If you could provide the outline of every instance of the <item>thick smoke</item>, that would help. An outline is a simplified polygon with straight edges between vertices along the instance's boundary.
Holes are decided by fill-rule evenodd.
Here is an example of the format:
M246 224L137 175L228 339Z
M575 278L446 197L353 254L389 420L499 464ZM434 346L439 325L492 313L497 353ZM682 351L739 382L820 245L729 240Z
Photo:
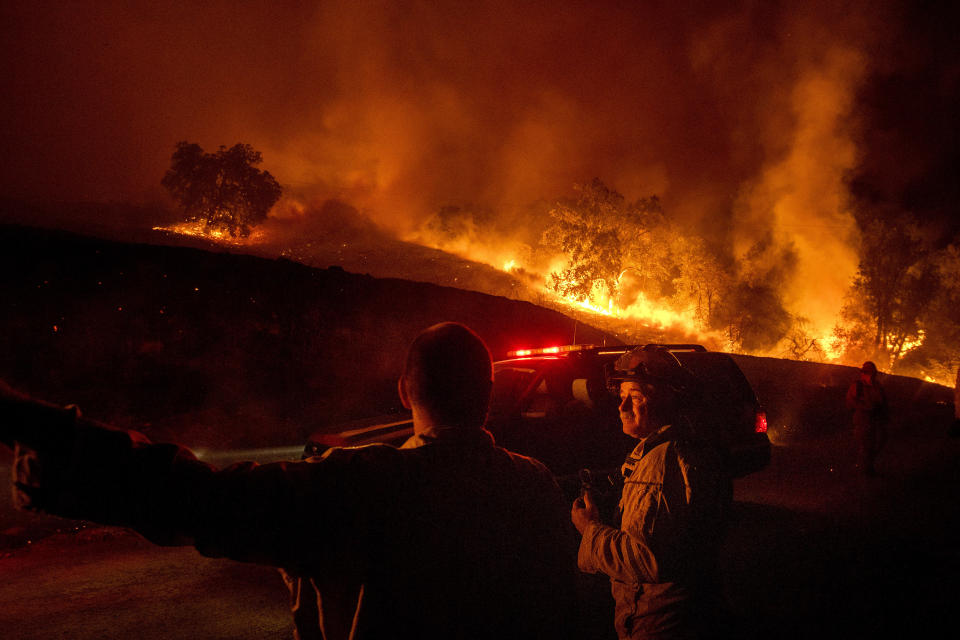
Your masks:
M208 150L242 141L264 152L264 165L287 187L288 201L277 212L289 233L314 234L316 221L297 229L289 212L306 203L335 199L350 205L384 229L406 235L445 205L472 205L501 217L490 229L522 225L532 203L568 195L573 184L598 177L630 199L657 193L667 214L735 259L747 254L760 238L773 238L768 260L788 260L782 284L788 309L827 331L856 265L856 237L846 179L860 167L867 183L883 185L894 164L866 158L864 129L885 106L886 89L870 79L917 72L940 62L937 50L902 63L885 50L889 41L910 52L914 24L898 3L656 2L361 2L340 0L322 3L187 3L178 7L145 3L18 3L4 8L0 67L9 98L2 103L2 137L8 161L0 183L0 195L25 199L152 201L163 197L158 184L177 140L197 141Z
M765 165L754 179L745 183L735 210L735 250L738 256L746 255L764 234L773 235L775 247L786 248L796 263L781 283L788 309L795 315L807 319L817 336L828 335L857 266L856 229L847 190L846 176L856 165L857 153L848 124L855 90L864 72L863 53L844 47L838 47L828 51L801 72L790 94L792 123L785 153Z

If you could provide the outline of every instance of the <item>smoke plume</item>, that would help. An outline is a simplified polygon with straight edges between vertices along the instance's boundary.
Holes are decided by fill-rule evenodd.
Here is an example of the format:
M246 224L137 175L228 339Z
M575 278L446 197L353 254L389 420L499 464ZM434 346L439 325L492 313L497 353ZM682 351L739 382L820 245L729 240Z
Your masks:
M856 266L856 239L846 178L866 163L864 128L884 100L862 100L869 78L922 66L884 53L888 41L909 52L912 26L901 3L673 2L567 2L563 3L335 1L320 3L134 3L109 0L97 3L10 3L3 9L0 72L9 96L0 107L0 135L9 161L0 179L0 195L28 200L155 201L163 198L159 184L177 140L196 141L208 150L245 141L264 153L264 166L286 186L287 200L275 212L285 232L306 235L329 228L295 212L328 199L347 204L381 228L405 237L445 205L472 205L495 213L490 231L525 225L530 212L569 193L573 184L599 177L630 200L657 193L668 215L733 258L741 258L762 238L773 237L770 261L791 256L781 284L789 310L827 332ZM870 160L868 181L882 185L894 166ZM940 61L936 52L921 57L926 69Z

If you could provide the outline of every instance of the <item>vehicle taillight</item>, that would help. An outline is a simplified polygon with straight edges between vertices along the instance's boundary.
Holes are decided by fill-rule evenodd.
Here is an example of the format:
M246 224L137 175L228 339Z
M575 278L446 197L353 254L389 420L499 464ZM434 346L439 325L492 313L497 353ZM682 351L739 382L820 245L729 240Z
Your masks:
M761 411L757 411L755 418L755 433L766 433L768 428L767 419L765 412Z

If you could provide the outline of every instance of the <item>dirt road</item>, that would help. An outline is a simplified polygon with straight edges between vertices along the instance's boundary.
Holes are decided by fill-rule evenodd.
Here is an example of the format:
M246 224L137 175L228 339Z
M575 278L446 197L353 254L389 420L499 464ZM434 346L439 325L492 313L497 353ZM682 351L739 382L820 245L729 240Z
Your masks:
M46 640L54 638L113 640L189 638L202 639L290 639L292 627L283 584L275 569L201 557L191 548L158 548L130 533L114 529L92 529L77 534L57 535L11 553L0 559L0 636L12 640Z
M879 478L860 476L853 467L853 442L848 432L775 448L770 468L737 482L734 522L726 545L724 568L727 598L738 617L740 638L924 637L952 624L960 597L960 512L956 505L960 490L960 439L947 437L943 420L919 421L902 424L879 459Z
M960 595L960 510L956 506L960 488L960 439L950 438L938 417L898 424L879 462L880 477L864 478L852 470L853 446L848 432L776 445L769 468L736 482L734 516L723 561L725 594L732 610L737 638L912 637L951 621ZM204 558L189 548L156 548L130 533L115 529L87 529L0 551L0 636L12 640L67 638L82 640L139 639L276 639L292 637L283 584L274 569ZM0 499L0 530L22 541L61 522L15 512ZM9 472L8 460L0 459L0 475Z

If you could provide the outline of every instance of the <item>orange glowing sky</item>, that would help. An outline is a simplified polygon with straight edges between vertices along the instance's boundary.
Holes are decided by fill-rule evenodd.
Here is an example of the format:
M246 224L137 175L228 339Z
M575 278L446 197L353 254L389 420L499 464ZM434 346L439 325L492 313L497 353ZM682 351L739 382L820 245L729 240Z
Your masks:
M0 134L7 162L0 178L0 197L30 200L154 202L162 198L159 182L177 140L195 141L208 149L245 141L263 152L265 165L296 199L339 198L357 207L385 228L404 234L444 204L482 204L510 217L533 201L564 196L574 183L599 177L631 199L657 193L669 214L726 249L734 258L759 237L770 232L776 243L770 261L792 250L798 261L786 284L794 311L829 319L856 265L856 231L850 211L849 176L863 176L874 197L896 201L943 173L933 190L956 181L944 161L943 125L953 127L958 79L951 17L904 2L669 2L250 2L158 3L109 1L6 3L0 11L0 72L6 95L0 103ZM942 200L926 198L930 215L943 215ZM910 88L909 101L897 95L898 87Z
M631 197L657 192L680 211L702 215L729 210L738 188L789 149L797 115L795 87L812 73L832 74L847 92L858 79L856 69L834 74L835 56L865 56L874 43L875 17L854 19L823 4L801 16L767 3L721 4L632 3L394 2L26 3L4 9L4 141L15 158L1 184L6 195L91 200L144 199L157 192L174 143L184 138L209 147L244 140L263 150L268 167L291 189L341 195L373 203L382 218L414 216L438 203L471 201L522 202L567 192L572 183L598 175Z

